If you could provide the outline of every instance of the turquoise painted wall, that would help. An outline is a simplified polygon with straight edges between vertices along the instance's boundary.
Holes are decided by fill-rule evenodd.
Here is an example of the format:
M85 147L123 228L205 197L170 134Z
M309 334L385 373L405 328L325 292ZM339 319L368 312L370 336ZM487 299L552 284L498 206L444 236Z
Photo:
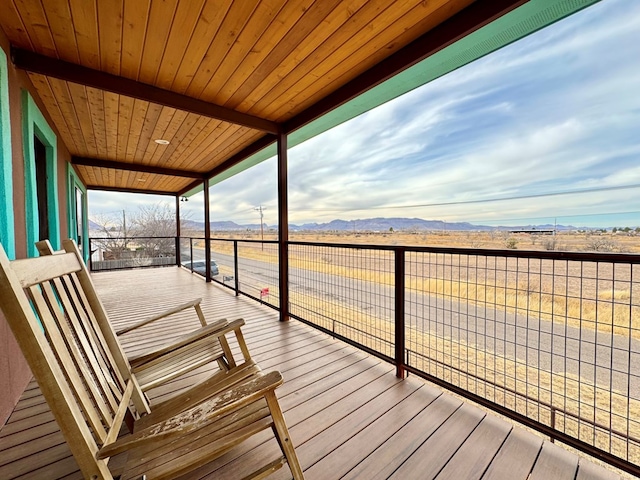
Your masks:
M38 255L35 244L39 239L39 230L34 141L34 135L45 145L46 153L48 220L51 245L56 249L60 249L60 231L57 178L57 140L56 136L35 103L29 92L23 91L22 105L23 117L23 140L25 164L25 205L27 252L28 256L33 257Z
M78 243L76 228L77 220L76 197L75 192L77 187L83 194L83 199L81 208L83 232L82 233L82 251L85 262L89 261L88 222L88 209L87 190L77 175L71 164L67 163L68 178L67 189L68 234L68 237L73 239Z
M13 199L12 170L11 129L10 125L7 56L4 51L0 49L0 242L11 260L15 258L15 244Z

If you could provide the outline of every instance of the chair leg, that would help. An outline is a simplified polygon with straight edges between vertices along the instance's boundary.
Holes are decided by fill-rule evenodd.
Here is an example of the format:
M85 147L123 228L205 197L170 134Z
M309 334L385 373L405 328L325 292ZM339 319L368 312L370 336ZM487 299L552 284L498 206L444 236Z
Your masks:
M275 434L282 451L286 458L294 480L304 480L304 475L300 465L293 445L291 441L288 429L277 398L274 390L265 393L265 397L274 423Z
M236 366L236 363L229 345L224 335L219 338L219 341L224 353L224 357L223 361L225 365L227 370Z

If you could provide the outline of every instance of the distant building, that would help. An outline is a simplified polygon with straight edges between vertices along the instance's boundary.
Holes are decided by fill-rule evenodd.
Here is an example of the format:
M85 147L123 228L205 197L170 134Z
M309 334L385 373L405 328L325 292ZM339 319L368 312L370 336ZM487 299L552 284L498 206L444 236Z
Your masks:
M543 230L539 229L517 229L515 230L509 230L509 233L516 234L521 234L542 235L553 235L555 230L551 229L547 229Z

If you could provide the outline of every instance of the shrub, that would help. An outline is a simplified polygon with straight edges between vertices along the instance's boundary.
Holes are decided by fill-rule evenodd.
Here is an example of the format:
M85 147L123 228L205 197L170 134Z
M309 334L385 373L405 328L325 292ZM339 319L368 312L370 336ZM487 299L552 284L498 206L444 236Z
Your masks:
M511 237L505 240L505 245L507 249L517 249L517 245L518 243L517 239Z

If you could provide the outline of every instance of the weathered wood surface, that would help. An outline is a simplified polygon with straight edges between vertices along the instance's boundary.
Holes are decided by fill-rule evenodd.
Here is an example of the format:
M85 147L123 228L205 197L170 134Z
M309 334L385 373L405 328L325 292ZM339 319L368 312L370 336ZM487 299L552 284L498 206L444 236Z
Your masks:
M550 480L557 468L569 478L610 480L619 476L570 453L529 432L511 425L413 377L403 381L396 380L391 366L295 321L280 324L274 311L242 297L235 297L228 289L211 285L181 269L171 268L94 274L92 278L117 329L135 321L130 314L136 311L136 318L157 313L189 296L201 296L204 314L210 319L243 317L246 322L244 333L253 358L264 370L279 369L286 382L276 391L307 479L364 478L451 478L514 479L543 474ZM25 391L9 421L0 431L0 478L78 479L82 477L36 385L33 381ZM200 478L223 479L239 478L278 453L278 447L268 440L271 433L263 432L219 459L186 476L183 480ZM128 354L142 352L165 341L167 335L181 336L184 332L179 320L149 333L133 332L123 340ZM203 378L216 365L199 370L150 392L154 402L159 402ZM291 478L286 467L274 473L269 479ZM150 294L158 301L149 304ZM231 346L236 353L239 347L234 342Z

